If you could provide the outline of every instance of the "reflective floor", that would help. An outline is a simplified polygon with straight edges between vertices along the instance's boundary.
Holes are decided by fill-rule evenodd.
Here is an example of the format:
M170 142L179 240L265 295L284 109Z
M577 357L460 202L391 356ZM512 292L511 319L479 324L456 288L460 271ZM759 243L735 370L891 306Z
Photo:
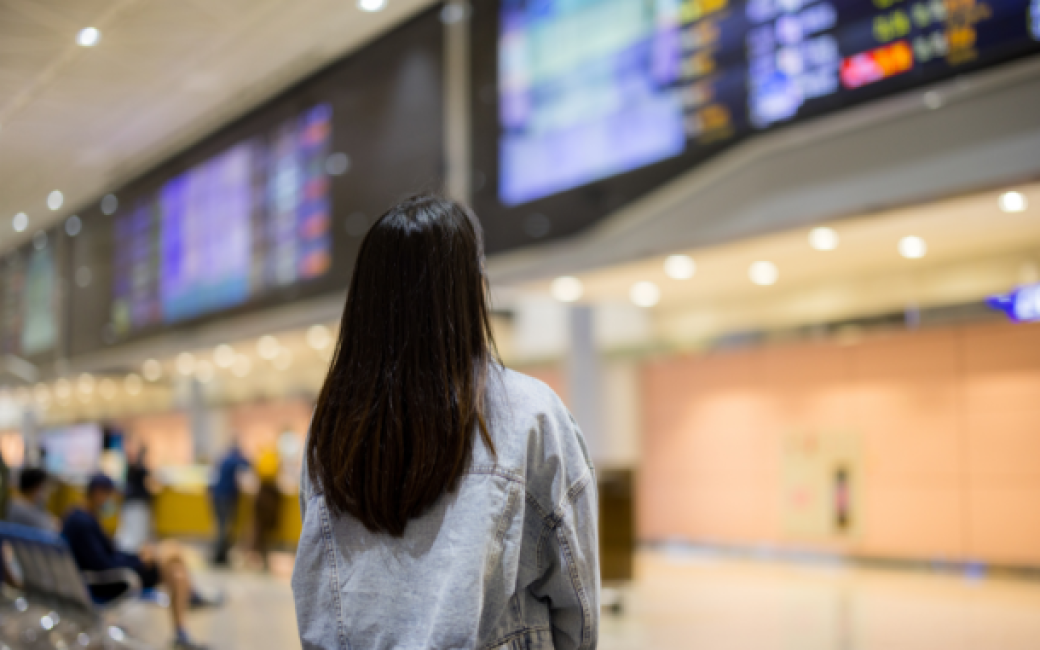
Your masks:
M649 551L638 558L638 580L625 595L625 612L619 616L605 614L601 634L601 650L671 649L738 650L1040 650L1040 582L1001 578L981 578L898 570L854 568L841 565L804 565L737 560L708 555L667 555ZM225 609L192 614L192 627L199 637L210 641L214 650L283 649L300 648L295 633L293 604L288 580L291 558L285 556L272 577L254 573L206 573L199 578L206 585L223 585L231 599ZM162 648L169 643L169 626L163 611L137 604L125 615L129 627Z

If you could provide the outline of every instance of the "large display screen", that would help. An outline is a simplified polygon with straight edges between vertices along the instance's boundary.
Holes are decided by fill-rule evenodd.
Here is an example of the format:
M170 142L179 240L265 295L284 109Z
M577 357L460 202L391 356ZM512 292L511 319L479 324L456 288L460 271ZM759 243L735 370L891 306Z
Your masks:
M347 289L356 255L368 227L393 203L412 192L441 188L443 169L443 27L438 8L431 8L359 50L323 69L160 165L80 208L82 228L62 229L68 240L68 312L76 318L67 331L69 356L84 354L174 329L200 327L212 321Z
M803 117L821 113L1040 49L1040 0L500 0L497 19L497 104L498 122L497 199L505 206L517 206L676 157L696 157L742 137Z
M328 104L320 104L279 125L272 133L242 141L163 183L157 191L138 197L134 204L114 215L115 238L122 244L114 250L116 271L113 277L112 323L118 336L148 326L181 321L245 303L272 288L318 279L330 269L331 253L329 178L324 165L330 152L332 110Z
M36 235L32 244L15 251L0 260L0 354L11 354L21 357L35 358L44 353L53 353L58 341L59 330L57 317L58 301L58 272L56 266L54 234L41 230Z
M103 430L96 424L78 424L44 430L40 437L40 443L43 453L43 465L50 474L73 483L83 483L93 474L98 471L103 445Z

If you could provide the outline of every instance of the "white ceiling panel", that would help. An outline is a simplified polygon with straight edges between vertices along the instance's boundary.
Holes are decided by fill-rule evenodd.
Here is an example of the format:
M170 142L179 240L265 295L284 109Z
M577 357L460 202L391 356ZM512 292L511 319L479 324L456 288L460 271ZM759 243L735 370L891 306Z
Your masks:
M1 0L0 5L0 253L28 239L34 231L62 219L81 206L158 163L315 70L368 41L432 4L432 0L391 0L385 10L374 14L360 11L353 0ZM74 42L80 29L92 26L102 31L99 45L83 49ZM62 211L50 212L44 203L48 192L59 188L67 197ZM11 218L20 211L30 215L30 228L23 234L13 232Z

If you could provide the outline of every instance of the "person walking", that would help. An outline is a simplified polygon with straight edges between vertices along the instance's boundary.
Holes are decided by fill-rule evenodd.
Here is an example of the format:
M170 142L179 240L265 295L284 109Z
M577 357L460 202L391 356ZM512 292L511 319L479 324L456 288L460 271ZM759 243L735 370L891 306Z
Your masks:
M212 563L217 566L227 566L229 562L229 553L234 543L233 530L238 511L238 504L240 493L239 482L240 474L251 467L241 450L237 440L233 440L229 449L218 465L214 484L211 487L211 499L217 526L217 533Z
M423 194L404 201L383 215L365 237L355 264L333 359L321 390L305 448L300 495L303 524L292 581L300 640L304 650L335 648L524 648L530 650L583 650L597 647L600 600L595 472L580 429L555 393L541 382L503 367L495 353L480 226L472 212L456 202Z

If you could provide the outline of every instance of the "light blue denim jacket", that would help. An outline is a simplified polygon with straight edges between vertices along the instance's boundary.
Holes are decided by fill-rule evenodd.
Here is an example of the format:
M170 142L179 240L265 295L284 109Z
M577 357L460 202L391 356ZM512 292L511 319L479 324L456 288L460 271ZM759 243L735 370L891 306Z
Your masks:
M304 649L442 649L455 648L547 650L591 649L597 646L600 595L595 474L581 432L556 394L541 382L512 371L497 369L489 377L487 416L498 459L493 458L478 437L472 464L456 492L444 495L425 515L410 522L402 539L372 533L351 517L334 517L304 471L300 490L303 525L292 582L300 636Z

